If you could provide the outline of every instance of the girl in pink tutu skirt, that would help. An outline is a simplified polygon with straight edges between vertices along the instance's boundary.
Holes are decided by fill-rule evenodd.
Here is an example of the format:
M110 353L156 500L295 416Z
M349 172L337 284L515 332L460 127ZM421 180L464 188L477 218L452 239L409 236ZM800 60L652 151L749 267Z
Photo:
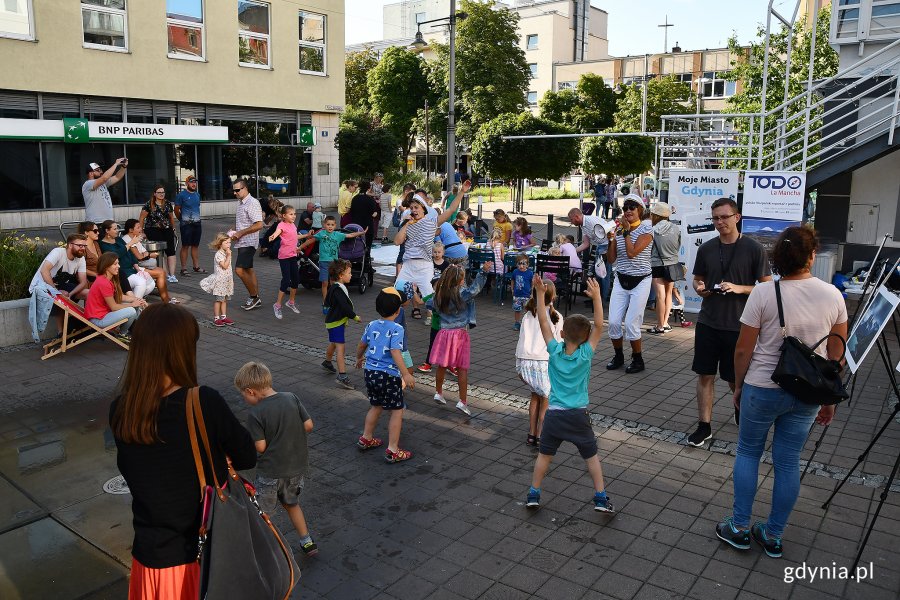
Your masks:
M475 309L474 300L484 285L492 264L486 261L472 283L465 286L465 269L460 265L453 264L447 267L434 287L434 294L427 304L439 315L441 328L436 335L429 359L430 364L437 368L434 400L441 404L446 404L443 394L443 385L447 368L456 368L458 372L459 401L455 407L467 415L471 415L467 402L467 393L468 373L470 365L470 341L468 331L469 324L474 322Z

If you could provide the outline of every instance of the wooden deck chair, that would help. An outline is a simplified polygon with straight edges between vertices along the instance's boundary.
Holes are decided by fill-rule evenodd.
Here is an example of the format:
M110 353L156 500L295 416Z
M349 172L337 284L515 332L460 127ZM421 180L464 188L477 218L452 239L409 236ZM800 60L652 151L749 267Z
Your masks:
M129 347L126 343L113 336L110 331L128 320L122 319L108 326L102 328L94 324L85 316L83 308L66 297L58 295L54 299L54 305L63 311L62 337L43 345L44 355L40 358L44 360L65 352L80 344L98 336L103 336L127 351ZM73 330L69 332L70 317L73 321Z

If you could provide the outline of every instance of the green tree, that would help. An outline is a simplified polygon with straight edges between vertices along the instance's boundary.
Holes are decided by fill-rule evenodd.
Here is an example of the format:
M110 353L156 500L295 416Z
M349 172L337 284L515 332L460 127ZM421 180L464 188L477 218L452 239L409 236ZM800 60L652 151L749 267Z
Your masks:
M371 107L367 82L368 73L375 68L379 61L378 53L371 46L366 46L363 50L347 53L345 59L345 102L347 106L367 109Z
M400 142L388 128L384 126L368 112L363 109L350 107L342 114L338 133L334 140L339 152L341 179L367 177L376 171L385 172L399 167L400 158L399 153Z
M749 51L742 48L734 36L728 41L729 48L738 58L732 62L732 70L728 79L740 82L740 92L730 97L725 112L740 113L760 113L762 106L762 86L764 75L767 83L766 110L771 111L783 104L785 97L785 77L787 70L788 30L784 27L770 35L769 71L767 76L763 71L765 51L765 30L761 27L757 29L758 40L750 44ZM793 41L791 67L787 80L789 100L805 92L810 62L810 43L813 31L805 21L797 26ZM831 12L830 7L824 7L819 12L813 69L813 81L831 77L838 72L839 55L829 44L830 19ZM788 119L799 112L805 111L805 102L796 102L789 105L786 111L780 111L766 118L765 129L772 132L765 138L766 145L771 144L776 134L775 121L784 117ZM821 109L813 109L810 131L821 126ZM788 136L786 144L795 144L803 139L804 131L802 127L793 134ZM735 130L745 132L749 131L749 121L744 119L734 122ZM818 147L819 134L812 134L809 139L810 147L814 149ZM742 136L741 145L746 144L750 137ZM804 119L796 118L791 123L802 124ZM771 165L775 157L770 157L764 166Z
M633 173L642 173L652 166L655 151L653 139L648 136L617 136L584 138L581 142L579 163L584 171L590 173L602 173L622 175Z
M467 18L458 22L456 45L456 107L457 137L463 146L471 145L478 130L483 124L504 113L519 113L526 105L525 95L530 82L530 73L524 52L519 45L518 14L503 8L495 10L493 3L485 3L473 0L462 0L459 10L468 14ZM439 138L446 133L448 99L446 91L449 85L449 49L446 45L431 44L438 58L429 73L429 85L441 91L439 104L433 114L430 125L432 135Z
M672 76L649 80L647 89L646 131L661 131L662 115L671 114L695 114L695 96L691 91L689 85L678 81ZM618 107L614 120L615 126L619 131L636 132L641 131L641 124L643 104L643 86L639 84L633 84L626 87L619 100Z
M578 143L576 138L560 138L513 140L503 140L501 136L512 135L557 134L573 133L566 126L532 115L529 111L517 114L509 113L498 116L480 128L472 145L472 156L475 169L490 176L508 179L555 179L569 172L576 164L578 157Z
M368 74L367 82L370 93L371 113L400 141L401 157L407 157L415 140L414 122L418 114L419 108L423 108L428 84L423 67L424 61L414 53L404 48L393 47L387 49L376 66Z
M607 86L601 76L594 74L585 74L580 78L575 90L547 91L539 103L541 117L560 123L579 133L598 132L613 125L617 104L616 93Z

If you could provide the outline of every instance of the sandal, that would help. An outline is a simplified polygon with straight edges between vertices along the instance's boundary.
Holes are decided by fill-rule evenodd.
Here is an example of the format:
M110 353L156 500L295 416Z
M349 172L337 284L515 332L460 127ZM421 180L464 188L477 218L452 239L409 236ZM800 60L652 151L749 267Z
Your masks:
M205 274L208 272L203 268L201 267L193 267L193 269L194 273Z
M187 269L183 268L182 270L181 268L180 275L183 277L189 277L189 273Z
M418 308L413 308L411 312L411 315L413 319L420 319L422 318L422 314L420 309Z
M656 326L653 327L646 330L649 333L656 335L658 335L666 333L668 331L664 328L660 328Z
M367 439L361 435L358 439L357 446L362 450L366 450L372 448L378 447L382 445L382 440L378 438Z
M537 444L537 437L531 434L528 434L527 437L526 444L530 446L536 446Z
M181 302L181 301L174 297L170 297L169 303L172 304L180 304Z
M390 463L394 463L404 461L412 458L412 452L398 448L398 452L392 452L386 448L385 457L386 462Z

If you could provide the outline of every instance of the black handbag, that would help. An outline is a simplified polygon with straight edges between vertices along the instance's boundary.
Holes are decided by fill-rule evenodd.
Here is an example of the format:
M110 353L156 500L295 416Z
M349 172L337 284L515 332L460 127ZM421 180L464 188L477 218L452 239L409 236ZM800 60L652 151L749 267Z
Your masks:
M842 336L831 332L821 339L811 348L807 346L795 336L788 336L786 332L779 281L775 280L775 286L777 307L783 339L780 359L771 377L774 382L806 404L819 405L835 405L849 397L842 380L841 374L842 368L840 360L830 360L815 353L815 349L833 336L841 340L843 348L841 359L846 351L846 343Z
M223 485L217 480L208 437L199 400L198 387L190 389L186 401L186 413L190 440L201 489L202 513L198 547L198 560L200 564L200 599L217 599L222 598L287 599L300 578L300 570L290 549L268 515L261 511L255 498L255 490L251 484L239 476L229 464L227 481ZM199 431L213 478L215 487L207 485L196 432Z

